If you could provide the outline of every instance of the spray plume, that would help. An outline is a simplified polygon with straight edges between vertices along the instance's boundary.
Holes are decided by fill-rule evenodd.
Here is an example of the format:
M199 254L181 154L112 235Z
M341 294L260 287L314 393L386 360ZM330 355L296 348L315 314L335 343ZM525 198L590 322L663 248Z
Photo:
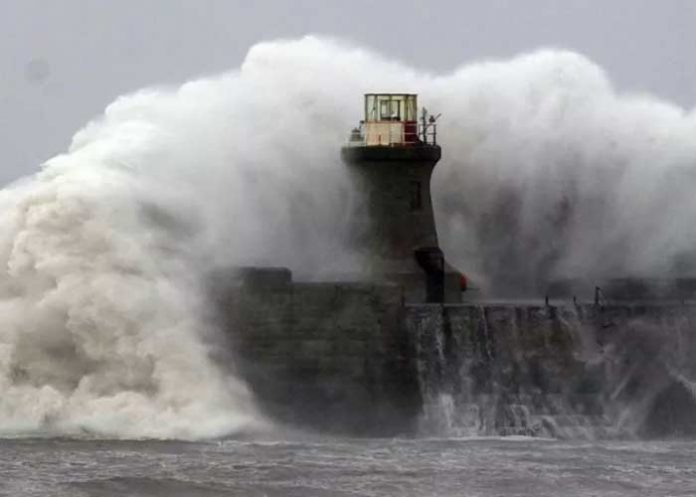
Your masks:
M309 278L353 268L358 258L350 251L350 216L355 198L338 153L349 129L360 119L361 93L379 91L420 93L422 103L444 114L440 136L445 155L432 182L437 220L444 251L461 269L478 274L489 286L530 288L543 278L592 274L647 273L676 270L690 263L696 230L689 216L696 211L694 153L695 116L652 98L616 94L601 69L576 53L544 51L506 61L467 65L444 77L425 74L343 43L309 37L300 40L266 43L252 47L239 71L169 89L151 89L120 98L75 137L68 153L50 160L38 174L5 189L0 195L0 431L5 434L73 435L86 432L103 437L212 438L259 425L250 395L241 382L220 370L210 358L213 331L209 323L204 276L218 266L249 264L284 265Z

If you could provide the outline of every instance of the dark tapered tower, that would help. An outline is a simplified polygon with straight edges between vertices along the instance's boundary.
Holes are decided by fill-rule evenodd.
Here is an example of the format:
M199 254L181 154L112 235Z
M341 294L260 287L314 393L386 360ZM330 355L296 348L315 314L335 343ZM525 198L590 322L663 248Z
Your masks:
M441 147L437 145L435 120L423 110L419 121L417 114L417 96L413 94L366 94L365 99L365 116L360 127L352 131L349 144L342 149L343 160L350 166L363 198L355 235L359 245L367 256L370 277L380 281L389 281L403 285L407 302L455 302L460 300L462 275L448 266L438 245L430 192L430 181L433 169L441 156Z

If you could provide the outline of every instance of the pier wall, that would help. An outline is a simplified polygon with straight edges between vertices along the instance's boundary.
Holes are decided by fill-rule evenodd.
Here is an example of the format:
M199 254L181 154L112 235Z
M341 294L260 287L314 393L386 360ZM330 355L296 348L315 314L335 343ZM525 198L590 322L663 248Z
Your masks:
M547 305L515 304L431 304L403 305L400 287L354 283L293 283L288 275L255 275L217 295L232 356L230 364L247 381L263 411L278 422L307 429L340 434L382 436L426 434L469 435L513 434L575 437L580 436L668 435L675 432L696 432L696 407L690 381L696 374L688 359L696 348L693 327L696 322L696 307L679 304L612 305L576 304Z
M379 286L357 283L288 283L267 285L243 285L228 292L223 304L225 326L233 355L231 363L251 387L261 408L273 418L283 423L315 430L358 435L392 435L414 431L420 407L420 399L410 340L404 327L400 288L395 286Z

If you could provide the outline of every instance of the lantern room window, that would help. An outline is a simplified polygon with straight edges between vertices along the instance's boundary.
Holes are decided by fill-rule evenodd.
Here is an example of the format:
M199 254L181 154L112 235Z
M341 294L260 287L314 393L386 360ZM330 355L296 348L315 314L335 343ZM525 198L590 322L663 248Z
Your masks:
M384 145L406 145L418 143L417 124L417 96L413 94L365 94L365 117L364 122L367 145L375 146Z
M365 97L365 122L390 121L396 121L400 122L413 121L417 121L417 96L412 94L367 94Z

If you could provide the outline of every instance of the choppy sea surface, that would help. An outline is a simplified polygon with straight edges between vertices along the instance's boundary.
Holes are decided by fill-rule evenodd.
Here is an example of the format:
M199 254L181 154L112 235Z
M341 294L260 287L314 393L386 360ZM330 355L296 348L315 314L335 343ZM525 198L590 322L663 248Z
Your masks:
M696 442L567 442L532 439L458 439L263 441L228 441L203 443L35 440L7 440L0 442L0 494L11 496L287 496L531 496L537 497L606 496L695 496L696 492Z

